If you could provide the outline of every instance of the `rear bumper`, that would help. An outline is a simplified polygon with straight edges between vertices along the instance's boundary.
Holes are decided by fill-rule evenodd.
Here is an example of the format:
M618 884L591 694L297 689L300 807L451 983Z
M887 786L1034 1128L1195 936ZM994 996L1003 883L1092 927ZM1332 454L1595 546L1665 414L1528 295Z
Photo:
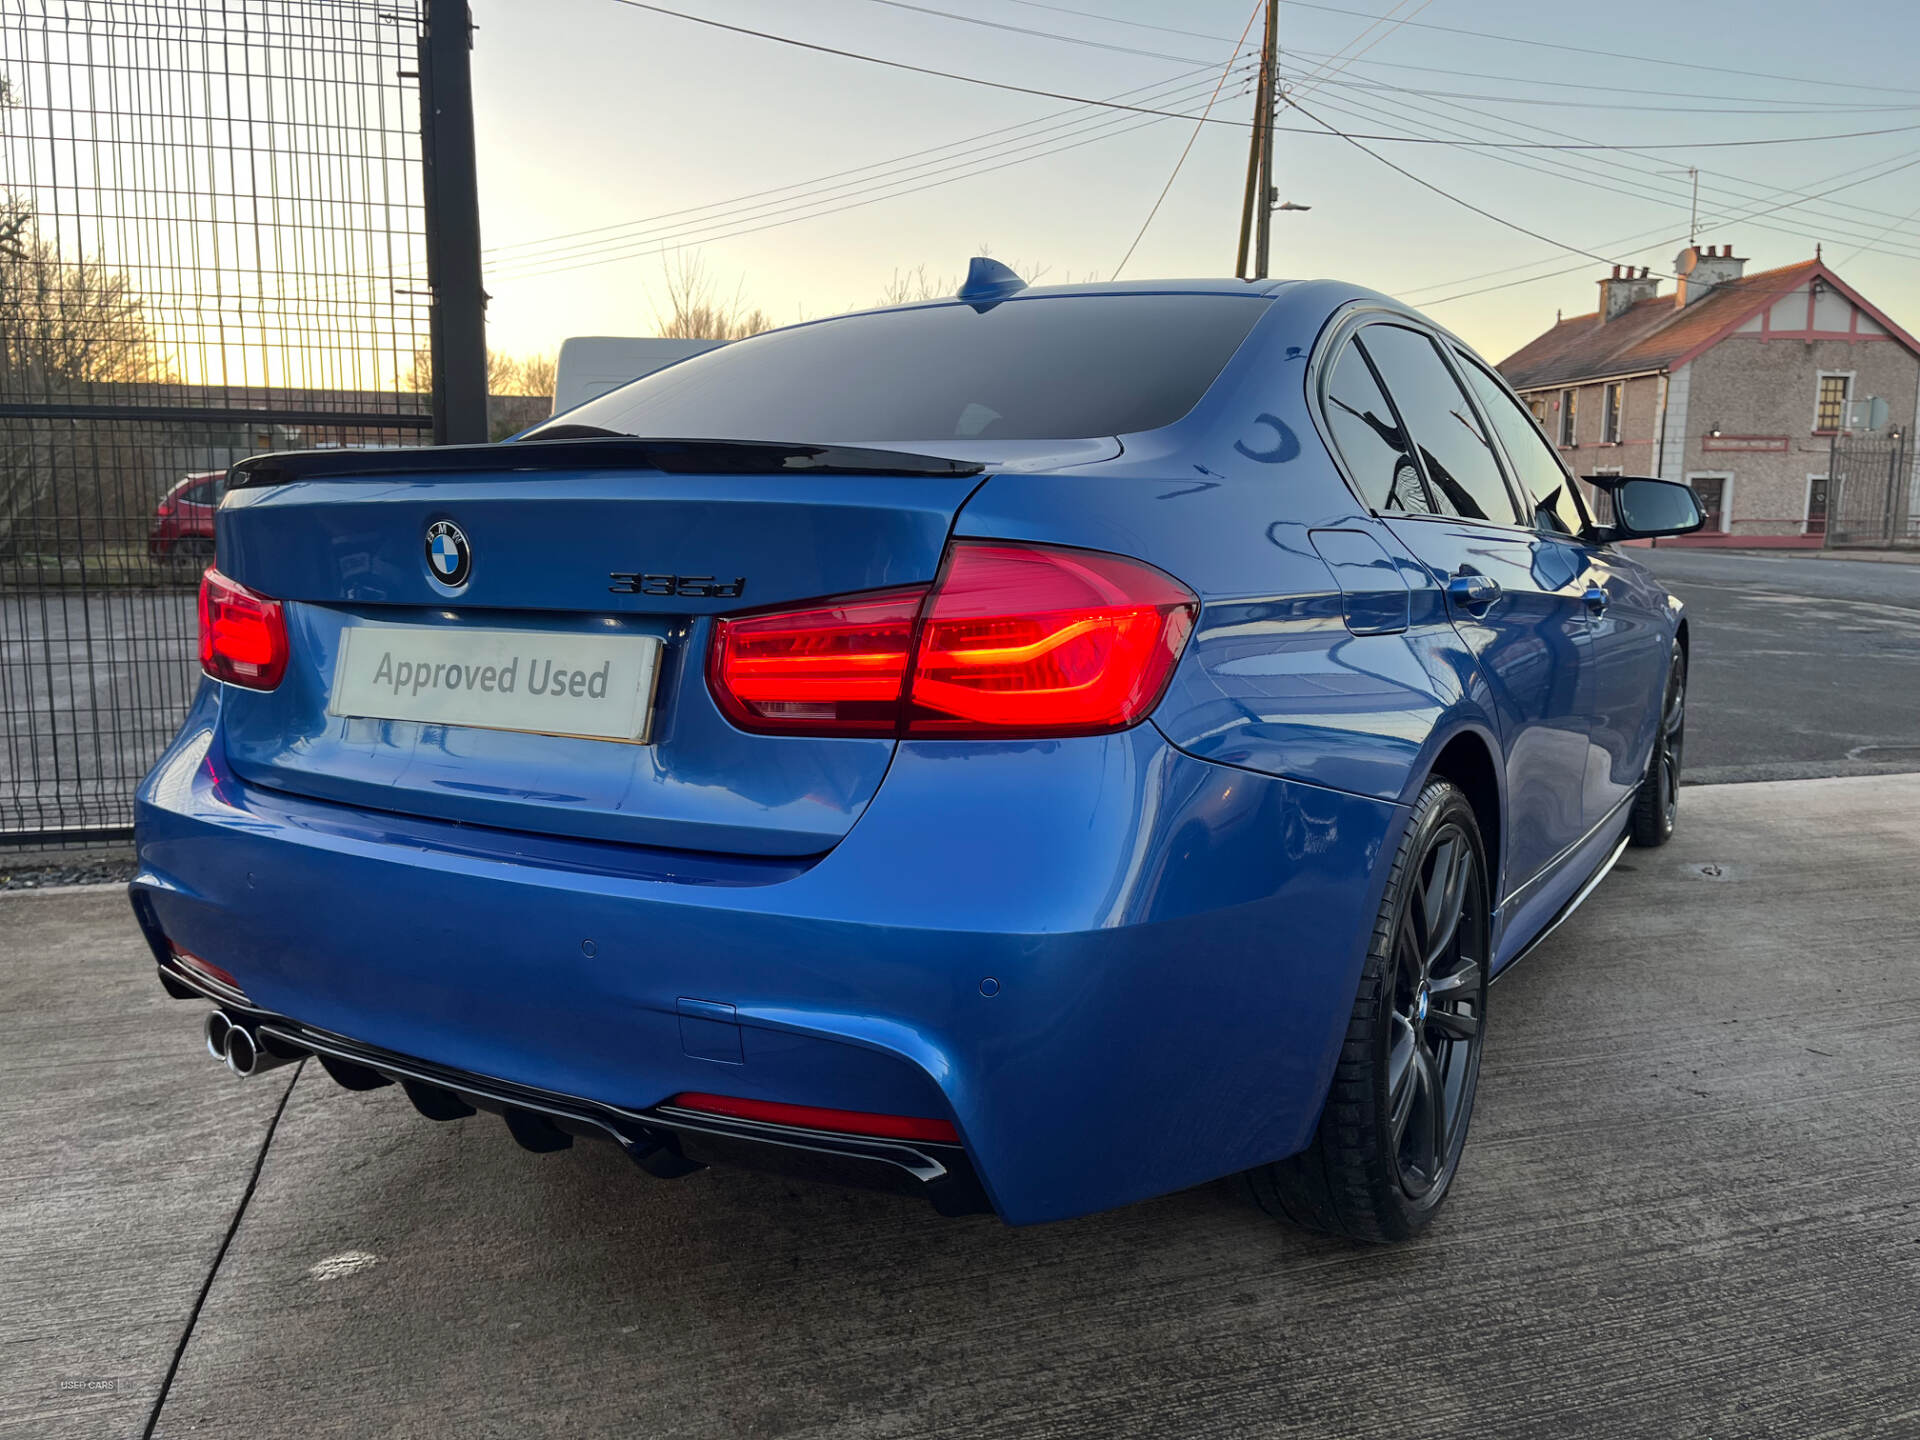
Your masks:
M1312 1135L1341 1038L1383 877L1374 861L1399 837L1402 807L1201 762L1170 748L1150 725L1115 736L1027 744L909 743L848 838L816 861L759 865L631 847L556 841L305 801L243 785L226 769L219 741L220 687L206 684L183 731L138 792L135 906L164 959L168 942L231 971L253 1005L298 1037L433 1070L451 1088L501 1086L710 1145L658 1107L686 1090L953 1121L969 1167L997 1212L1013 1224L1062 1218L1166 1192L1298 1151Z
M158 961L162 985L177 998L205 998L250 1027L279 1058L311 1057L345 1088L361 1090L396 1084L428 1119L454 1119L482 1109L502 1116L519 1143L534 1151L564 1148L576 1137L607 1139L617 1144L643 1169L661 1179L676 1178L711 1163L726 1163L920 1196L946 1215L980 1213L992 1209L962 1147L934 1142L889 1140L737 1119L664 1104L640 1112L452 1069L410 1056L397 1055L272 1014L169 957Z

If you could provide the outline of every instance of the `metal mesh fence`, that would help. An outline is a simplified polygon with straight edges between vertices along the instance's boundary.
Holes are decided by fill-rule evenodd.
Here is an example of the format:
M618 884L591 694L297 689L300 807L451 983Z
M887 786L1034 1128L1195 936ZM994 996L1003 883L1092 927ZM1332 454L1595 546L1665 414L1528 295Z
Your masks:
M426 443L431 423L417 79L418 6L403 0L10 0L0 11L0 670L0 845L124 831L133 787L175 729L196 685L194 586L213 553L212 511L228 464L263 449Z

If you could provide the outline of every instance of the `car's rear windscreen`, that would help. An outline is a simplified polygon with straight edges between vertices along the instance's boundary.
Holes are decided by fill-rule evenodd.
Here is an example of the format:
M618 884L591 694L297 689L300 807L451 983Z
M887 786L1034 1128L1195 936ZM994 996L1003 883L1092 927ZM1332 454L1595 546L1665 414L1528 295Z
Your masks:
M1214 294L1018 297L980 309L961 303L861 314L763 334L681 362L576 408L557 421L637 436L840 442L1067 439L1117 435L1159 428L1182 417L1199 399L1263 313L1264 297Z

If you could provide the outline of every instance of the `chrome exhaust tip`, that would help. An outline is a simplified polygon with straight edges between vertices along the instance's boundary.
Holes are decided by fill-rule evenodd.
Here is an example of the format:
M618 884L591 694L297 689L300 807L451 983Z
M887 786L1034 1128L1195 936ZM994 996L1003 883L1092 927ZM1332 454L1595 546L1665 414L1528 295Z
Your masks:
M203 1037L207 1052L215 1061L226 1062L229 1036L235 1028L227 1015L216 1008L208 1014L203 1023Z
M291 1063L302 1057L277 1050L257 1033L241 1023L232 1023L226 1036L224 1058L228 1067L235 1075L245 1078Z

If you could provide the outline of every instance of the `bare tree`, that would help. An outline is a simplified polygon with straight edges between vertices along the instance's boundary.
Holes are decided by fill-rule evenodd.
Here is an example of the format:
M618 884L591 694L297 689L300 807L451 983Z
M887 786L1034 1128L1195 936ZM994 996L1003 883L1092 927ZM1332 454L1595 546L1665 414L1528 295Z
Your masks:
M895 269L891 278L882 289L880 305L889 306L920 302L953 295L959 288L960 280L930 276L926 265L920 264L909 270Z
M489 350L487 360L488 391L490 395L535 396L552 397L556 365L551 355L539 354L521 359L499 351ZM432 389L432 366L430 349L423 347L414 351L411 363L401 383L404 390L425 394Z
M518 368L518 375L520 386L519 394L552 398L555 392L556 364L554 357L543 353L520 360Z
M723 300L699 253L676 252L670 260L662 256L663 276L667 302L665 310L655 306L656 331L661 338L738 340L774 327L772 319L761 307L748 308L742 296L742 281L731 298Z
M15 230L0 257L0 371L18 385L22 379L36 389L107 383L160 382L174 378L150 324L144 299L136 293L128 276L94 260L63 261L55 247L32 232L30 215L25 226Z

